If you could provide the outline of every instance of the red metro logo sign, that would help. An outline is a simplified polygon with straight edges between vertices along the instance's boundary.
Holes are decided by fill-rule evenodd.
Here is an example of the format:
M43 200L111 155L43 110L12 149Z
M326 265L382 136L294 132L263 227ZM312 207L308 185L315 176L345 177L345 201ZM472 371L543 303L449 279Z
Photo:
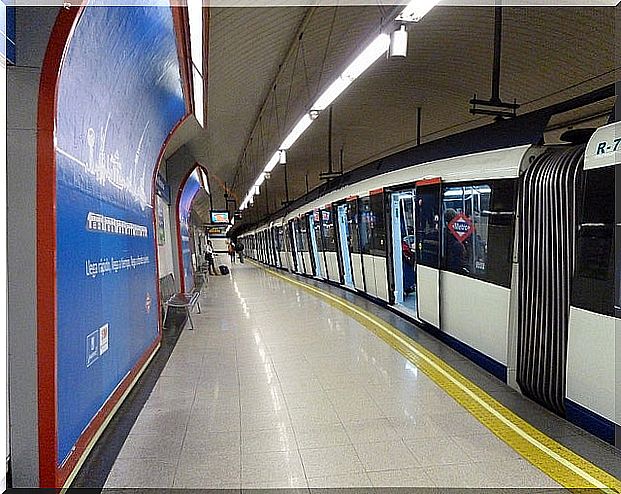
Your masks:
M473 234L474 230L474 225L471 219L463 213L458 213L448 224L448 228L454 237L461 243L465 241Z

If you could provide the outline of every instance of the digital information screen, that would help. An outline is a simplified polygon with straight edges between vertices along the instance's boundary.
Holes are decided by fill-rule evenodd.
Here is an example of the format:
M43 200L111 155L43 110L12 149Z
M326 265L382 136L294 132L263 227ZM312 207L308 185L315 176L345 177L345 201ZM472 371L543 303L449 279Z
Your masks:
M228 224L229 222L229 215L228 211L211 211L211 222L214 223L224 223Z

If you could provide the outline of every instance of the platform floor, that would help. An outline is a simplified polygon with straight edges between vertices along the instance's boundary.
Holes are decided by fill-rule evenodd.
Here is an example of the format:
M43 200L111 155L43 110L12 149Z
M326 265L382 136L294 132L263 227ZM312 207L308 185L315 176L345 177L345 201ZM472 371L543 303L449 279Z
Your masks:
M246 488L399 486L458 487L558 487L557 483L529 463L499 439L400 354L349 316L308 292L276 277L252 264L234 265L231 276L211 277L202 297L203 314L194 316L196 331L184 330L147 403L126 440L108 478L106 487Z

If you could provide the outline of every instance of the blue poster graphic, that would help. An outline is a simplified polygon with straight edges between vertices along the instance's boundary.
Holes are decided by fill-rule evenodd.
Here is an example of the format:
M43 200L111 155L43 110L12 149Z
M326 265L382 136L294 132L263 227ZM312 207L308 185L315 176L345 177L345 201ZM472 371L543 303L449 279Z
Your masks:
M56 147L57 323L57 374L58 460L62 464L91 420L156 339L158 334L157 279L152 194L154 170L164 141L185 112L171 8L167 7L95 7L99 2L91 1L81 14L65 54L59 78L55 138Z
M192 244L190 236L190 216L192 203L199 190L203 187L203 183L201 169L195 168L186 181L180 196L178 213L181 242L182 260L185 289L188 293L194 287L194 276L192 262Z

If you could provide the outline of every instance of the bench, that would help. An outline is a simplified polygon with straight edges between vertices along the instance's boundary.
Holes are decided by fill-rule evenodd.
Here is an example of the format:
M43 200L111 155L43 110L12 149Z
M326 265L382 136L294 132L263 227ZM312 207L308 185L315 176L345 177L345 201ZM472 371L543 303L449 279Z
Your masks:
M194 289L188 293L179 293L175 291L174 275L172 273L165 276L159 280L163 314L162 312L161 316L164 325L170 308L184 310L185 311L192 330L194 329L191 313L196 306L200 315L201 311L199 301L200 293L200 289Z

